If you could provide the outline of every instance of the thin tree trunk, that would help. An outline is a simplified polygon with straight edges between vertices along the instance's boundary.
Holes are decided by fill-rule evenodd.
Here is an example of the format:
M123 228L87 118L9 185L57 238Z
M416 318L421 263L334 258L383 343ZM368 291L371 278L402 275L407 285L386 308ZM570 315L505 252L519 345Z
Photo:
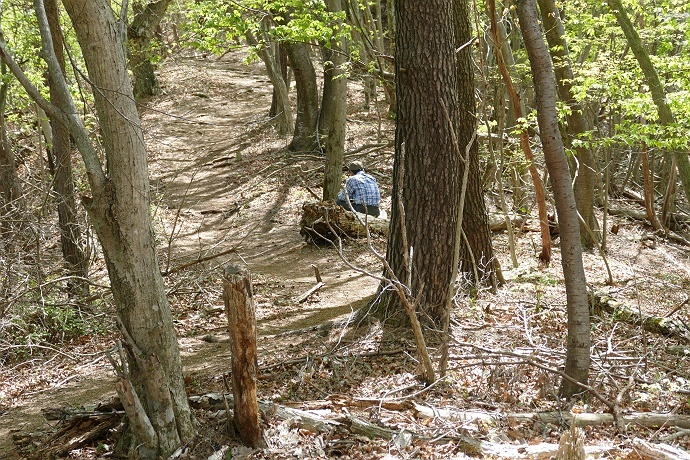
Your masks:
M346 52L347 45L344 38L332 41L331 65L324 69L324 80L323 101L321 111L321 120L329 120L323 125L327 128L325 145L326 163L324 177L323 200L335 200L341 187L342 170L345 140L347 107L347 79L345 74ZM342 12L342 0L326 0L326 7L329 12Z
M495 289L502 280L498 260L494 257L488 215L485 204L480 172L478 144L476 140L476 107L474 69L471 44L473 33L469 18L469 7L466 0L455 1L453 5L457 31L455 38L456 65L459 79L458 95L461 109L459 115L459 131L456 131L457 143L460 150L458 154L467 160L462 167L463 173L462 177L466 177L464 201L461 205L462 212L458 215L462 222L462 232L456 236L464 241L460 246L460 251L457 255L459 262L459 271L466 276L464 281L470 281L474 286L485 285Z
M156 30L164 15L171 0L161 0L147 1L144 6L140 0L133 3L134 17L128 28L129 65L133 75L133 91L136 98L148 97L160 94L161 89L154 72L156 67L152 60L152 56L148 48Z
M644 180L644 201L646 213L650 223L655 230L661 230L663 228L658 219L654 207L654 186L648 158L647 147L643 144L641 155L642 165Z
M7 136L4 112L6 103L7 85L4 79L0 85L0 243L7 245L12 238L13 228L12 222L19 219L19 215L23 213L24 209L23 193L17 173L15 159L9 144ZM1 72L2 76L6 75L6 67L3 60Z
M554 74L549 53L540 28L535 0L517 0L517 9L520 25L531 66L536 94L537 115L546 163L551 178L559 224L561 243L561 255L566 291L568 319L568 330L565 372L579 383L587 384L590 362L590 325L586 281L582 258L577 210L564 146L560 132L556 105L557 93ZM561 396L569 398L582 391L580 387L563 378L560 389Z
M269 79L273 86L274 98L276 105L276 112L278 131L279 135L286 135L292 133L293 129L292 122L292 111L289 96L289 91L285 74L282 70L280 60L271 52L272 46L268 43L263 43L259 46L258 39L249 31L246 32L246 38L249 45L256 47L259 55L266 67Z
M72 167L72 145L68 127L51 118L52 138L52 153L54 160L53 185L57 200L58 221L60 232L62 252L68 271L75 278L68 282L68 290L71 294L80 295L88 295L89 290L88 275L89 260L83 244L82 232L78 221ZM59 20L59 8L57 0L45 0L44 3L53 41L53 48L57 59L63 72L65 64L62 35ZM50 98L59 110L65 111L69 110L69 105L53 81L49 78Z
M297 112L292 142L287 149L294 152L311 152L320 147L317 138L317 128L319 108L318 91L316 83L316 73L310 57L308 44L300 43L286 43L285 47L294 73L297 90Z
M545 194L545 189L536 167L534 156L531 149L527 129L522 129L519 136L520 145L527 161L535 192L539 218L542 247L539 257L541 261L548 264L551 260L551 239L549 227ZM497 22L495 0L488 0L492 34L494 42L493 47L499 69L510 98L513 117L516 120L524 117L518 92L516 91L504 59L504 53L500 51L506 48L499 33Z
M273 54L280 70L281 74L289 93L288 66L288 59L283 44L279 43L273 43L272 46ZM272 102L269 111L269 117L273 118L282 113L282 110L279 106L279 97L277 89L273 87L272 96Z
M17 172L15 158L12 152L7 135L5 119L5 113L7 90L7 81L4 77L8 73L4 60L0 64L0 74L3 78L0 84L0 251L4 256L2 283L0 285L0 297L6 298L13 292L18 275L14 268L15 238L22 233L22 217L25 212L25 204L19 178ZM0 39L4 40L0 30Z
M631 22L620 0L611 0L608 4L620 25L645 77L658 112L661 124L667 126L675 123L675 116L666 101L666 93L655 68L643 46L641 39ZM678 173L686 198L690 199L690 160L686 151L682 149L675 149L674 156Z
M567 145L572 145L572 140L578 136L586 133L589 129L588 124L584 116L584 108L576 99L572 89L575 81L566 40L564 27L560 19L560 13L554 0L538 0L547 41L554 65L554 69L560 99L565 102L569 109L567 113ZM574 148L577 165L573 172L577 175L573 187L578 210L582 218L580 234L583 246L591 248L600 242L599 226L594 213L594 199L597 182L597 170L594 158L589 148L579 145Z

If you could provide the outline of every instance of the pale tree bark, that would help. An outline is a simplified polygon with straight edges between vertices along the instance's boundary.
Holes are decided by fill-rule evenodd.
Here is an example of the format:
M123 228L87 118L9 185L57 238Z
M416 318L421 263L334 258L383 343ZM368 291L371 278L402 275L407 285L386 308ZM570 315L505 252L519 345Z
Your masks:
M125 338L129 371L122 374L119 388L130 388L121 381L130 381L145 413L137 413L137 420L143 423L144 432L135 434L136 440L131 454L140 458L166 458L194 435L193 421L184 386L179 351L155 251L155 245L149 212L149 187L145 145L127 70L122 38L108 0L67 0L63 2L81 47L93 92L100 126L107 169L101 164L99 154L92 143L71 99L54 52L42 0L33 0L44 45L42 50L51 74L70 105L69 111L64 112L47 102L31 84L7 51L4 42L0 44L0 54L32 98L53 118L68 125L83 158L92 196L84 197L83 201L103 249L122 332Z
M347 46L345 38L337 39L331 42L330 63L324 66L324 85L320 119L323 124L323 129L322 133L325 137L325 150L326 158L324 178L323 195L323 200L335 200L341 187L342 170L345 140L347 107L347 80L344 66L346 62L346 50ZM329 12L339 12L343 10L341 0L326 0L326 7Z
M287 149L293 152L312 152L319 147L317 136L319 106L318 91L316 80L316 73L310 56L308 44L300 43L284 43L295 78L297 95L297 110L293 138Z
M155 0L144 3L136 0L133 4L134 17L128 28L128 45L129 63L133 76L133 90L135 98L154 96L160 94L160 87L155 74L156 67L153 63L151 54L148 48L156 30L164 15L171 0Z
M278 69L280 69L280 73L283 81L285 82L286 88L290 88L290 82L288 68L288 61L287 54L282 43L274 42L272 44L272 52ZM272 118L277 116L282 112L279 106L278 93L274 87L272 94L272 101L268 116Z
M74 278L68 282L68 292L75 295L88 295L89 290L88 275L89 262L87 253L84 248L84 242L78 218L72 167L72 144L68 127L51 118L53 167L53 187L57 201L58 220L62 252L68 271ZM45 0L45 9L53 41L53 48L57 59L63 73L65 66L63 43L59 20L59 8L57 0ZM49 76L48 81L49 85L51 102L60 110L65 111L69 110L69 105L53 80Z
M529 134L526 129L521 129L519 136L520 145L528 163L528 167L535 191L536 202L538 210L542 248L538 259L547 264L551 262L551 239L548 221L545 187L537 170L534 156L530 144ZM507 54L512 58L512 53L505 43L503 37L499 32L496 9L495 0L489 0L488 4L491 23L491 30L494 43L493 49L496 56L498 66L508 93L511 105L511 110L513 121L524 117L522 106L518 92L515 88L505 58Z
M560 14L554 0L538 0L546 37L553 63L559 97L569 108L567 116L567 145L572 146L572 140L585 133L590 129L584 114L584 108L576 99L573 92L574 78L563 24L560 19ZM576 175L573 187L578 211L582 219L580 233L582 245L590 249L600 242L599 227L594 211L594 203L595 189L597 185L597 168L594 157L590 149L584 146L579 145L574 147L576 163L573 171Z
M560 132L556 106L557 94L554 74L549 53L540 28L535 0L517 0L517 10L521 30L529 59L535 87L538 124L546 163L551 179L559 224L561 243L561 257L566 290L568 326L565 373L580 383L587 384L590 364L590 324L587 292L580 240L579 221L564 144ZM569 398L582 391L580 387L564 378L560 388L560 395Z
M620 0L611 0L608 4L615 16L642 70L658 112L660 124L667 126L675 124L675 117L666 100L666 92L657 72L647 53L637 32L631 22ZM674 153L674 157L678 173L686 198L690 199L690 163L687 152L678 148Z

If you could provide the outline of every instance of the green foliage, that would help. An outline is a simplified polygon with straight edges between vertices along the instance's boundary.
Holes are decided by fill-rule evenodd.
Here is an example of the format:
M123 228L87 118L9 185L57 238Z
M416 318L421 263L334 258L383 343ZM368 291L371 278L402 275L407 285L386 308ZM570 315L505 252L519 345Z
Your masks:
M46 79L47 67L41 55L41 39L34 10L30 2L25 2L18 0L3 1L0 10L0 25L8 50L13 56L33 85L38 88L44 98L49 99L49 92ZM32 130L36 127L28 125L34 121L33 116L29 120L26 114L33 113L33 103L11 73L7 72L3 77L3 82L8 83L8 92L6 112L8 122L13 125L16 130ZM77 66L84 68L79 47L66 14L63 11L60 20L62 24L63 36L69 50L70 57ZM71 64L67 61L66 68L66 76L68 83L72 82L72 92L76 95L85 96L84 92L77 87Z
M657 124L658 113L640 68L615 18L606 5L577 0L563 4L564 22L572 60L579 61L579 65L574 65L575 76L574 89L577 99L586 107L616 115L618 122L613 136L609 137L601 132L594 132L582 137L576 142L592 145L615 145L636 146L645 145L668 151L690 148L686 134L690 131L690 51L687 45L690 40L690 4L680 0L664 0L651 5L635 0L623 2L664 85L668 103L678 122L673 126L661 126Z
M260 0L246 0L234 2L196 2L187 4L181 26L184 40L194 48L215 54L221 54L238 45L238 40L243 40L248 32L257 37L260 47L272 42L319 42L329 46L331 40L349 35L349 28L340 26L340 22L344 20L344 13L330 13L326 11L322 1L280 0L276 1Z
M41 40L35 15L30 3L15 0L3 3L0 9L0 26L4 40L15 59L24 70L30 80L38 87L44 89L44 95L48 93L43 84L43 78L46 68L43 61L38 55L41 48ZM3 81L8 83L8 112L13 108L26 107L31 102L23 90L15 91L20 87L9 73L3 77Z

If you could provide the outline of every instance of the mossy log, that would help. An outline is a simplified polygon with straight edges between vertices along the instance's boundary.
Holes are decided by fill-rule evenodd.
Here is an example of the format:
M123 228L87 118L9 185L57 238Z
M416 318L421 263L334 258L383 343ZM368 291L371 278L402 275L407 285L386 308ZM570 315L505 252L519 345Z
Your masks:
M376 218L358 213L347 211L332 201L321 201L304 203L300 227L300 233L306 240L319 244L345 237L354 238L362 238L367 236L365 223L371 234L388 236L388 218Z
M684 322L672 318L649 315L632 309L620 302L605 294L594 293L592 301L590 305L590 315L600 315L604 313L612 316L615 321L621 321L636 326L641 326L645 331L679 339L690 342L690 331Z

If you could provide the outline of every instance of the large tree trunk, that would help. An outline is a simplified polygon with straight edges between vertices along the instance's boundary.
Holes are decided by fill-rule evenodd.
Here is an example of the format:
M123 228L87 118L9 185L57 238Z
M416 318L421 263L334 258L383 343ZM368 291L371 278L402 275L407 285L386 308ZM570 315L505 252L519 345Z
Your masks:
M107 165L105 170L71 102L69 112L63 112L50 105L32 88L25 77L21 81L35 100L52 116L69 125L84 160L92 195L83 199L104 252L119 321L127 344L129 373L122 376L118 388L127 389L127 396L134 391L144 410L135 420L146 430L137 434L136 454L141 458L167 457L182 444L190 440L194 433L192 418L183 382L180 355L155 251L155 245L149 212L149 186L144 139L131 88L122 41L110 4L107 0L64 0L64 5L70 17L84 57L93 91ZM41 0L34 0L43 40L43 51L49 66L51 77L57 81L67 101L68 90L52 48L52 42ZM0 50L7 63L12 62L15 75L22 74L4 50Z
M460 54L460 64L456 60L458 44L468 41L459 15L467 15L454 0L436 0L425 2L403 0L396 3L396 60L397 118L392 210L389 241L386 258L397 278L405 283L411 278L409 287L421 310L439 325L444 319L449 297L453 295L451 282L457 269L456 259L453 249L456 245L462 178L464 169L460 158L473 137L475 121L472 117L475 111L474 97L468 97L473 86L472 73L468 64L469 50L466 46ZM381 308L401 310L396 294L389 290L383 293ZM470 156L476 155L476 143L470 147ZM408 255L413 247L412 260L408 264ZM467 189L472 193L476 192L472 186Z
M136 98L148 97L160 94L160 87L154 72L157 67L153 63L151 54L147 49L159 24L163 17L171 0L156 0L148 2L144 5L141 0L133 3L134 18L128 28L129 63L133 76L133 91Z
M312 152L319 147L317 136L317 128L319 108L318 91L315 70L310 56L308 44L300 43L286 43L285 46L295 78L297 93L297 111L293 139L287 149L293 152Z
M70 294L81 295L87 295L89 291L88 274L89 260L83 245L83 240L77 214L72 167L72 145L68 127L51 118L52 138L52 151L54 168L52 172L54 177L53 186L56 195L59 227L62 252L68 271L74 278L68 282L68 290ZM59 9L57 0L44 0L45 8L53 41L53 49L63 72L65 63L62 38L59 20ZM70 106L49 76L50 100L55 106L63 111L67 111Z
M590 325L586 282L582 258L577 210L564 145L560 133L556 105L557 93L554 74L549 53L540 28L535 0L517 0L517 9L520 25L531 66L536 94L537 116L547 168L551 178L559 224L561 243L561 257L566 289L568 324L567 349L565 371L570 377L583 384L587 384L590 362ZM561 383L560 394L566 398L582 391L580 387L565 379Z
M455 9L457 20L457 32L455 45L459 81L459 98L461 110L459 110L459 125L456 129L456 135L461 155L467 158L467 163L461 169L469 168L468 172L463 172L467 179L464 207L461 217L462 221L463 240L468 244L462 244L459 256L460 270L465 276L465 282L470 281L475 285L484 284L495 288L498 283L498 261L494 258L488 216L484 199L479 163L478 144L475 138L476 126L476 107L474 69L471 41L473 36L472 26L470 22L468 4L466 0L455 0Z
M671 109L666 102L666 93L655 68L643 46L639 35L633 26L622 4L621 0L611 0L608 4L615 15L620 26L623 31L644 75L659 115L659 121L664 125L671 125L675 123L675 118ZM680 149L676 149L674 153L674 157L680 180L687 198L690 200L690 161L686 150Z
M335 200L341 187L346 127L347 103L347 80L344 67L346 60L346 43L344 38L339 40L332 40L329 60L330 64L324 66L324 79L323 100L321 108L320 125L321 133L326 137L325 142L326 164L325 168L323 192L323 200ZM342 12L341 0L326 0L326 7L329 12Z
M576 99L573 92L574 78L563 24L560 19L560 13L554 0L538 0L546 37L553 63L560 99L568 106L567 123L568 145L572 145L572 140L585 133L589 130L588 123L584 116L584 108ZM590 249L600 242L599 227L594 211L594 199L597 182L597 167L590 148L579 145L574 148L577 164L572 171L577 175L573 186L577 208L582 218L580 234L582 245Z

